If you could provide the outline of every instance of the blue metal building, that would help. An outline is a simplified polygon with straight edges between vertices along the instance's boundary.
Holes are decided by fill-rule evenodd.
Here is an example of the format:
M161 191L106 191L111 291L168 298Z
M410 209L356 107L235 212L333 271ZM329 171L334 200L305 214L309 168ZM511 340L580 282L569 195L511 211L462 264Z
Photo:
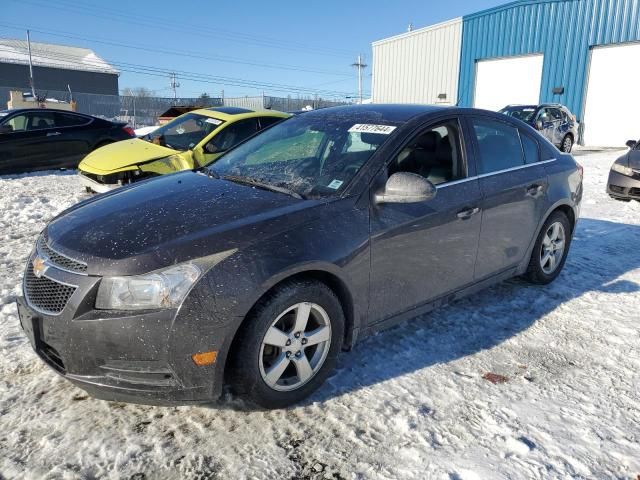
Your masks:
M407 103L440 103L433 99L445 98L451 104L497 110L509 104L560 103L566 105L582 123L585 143L596 146L624 146L626 140L640 137L640 126L635 116L640 109L640 0L520 0L463 17L447 23L423 28L373 43L373 100Z
M476 65L479 60L535 54L544 54L540 95L540 102L554 102L566 104L579 118L583 117L585 105L591 51L594 47L620 43L640 41L640 2L636 0L522 0L464 17L459 87L459 105L473 106L474 100ZM563 94L554 94L554 88L565 89Z

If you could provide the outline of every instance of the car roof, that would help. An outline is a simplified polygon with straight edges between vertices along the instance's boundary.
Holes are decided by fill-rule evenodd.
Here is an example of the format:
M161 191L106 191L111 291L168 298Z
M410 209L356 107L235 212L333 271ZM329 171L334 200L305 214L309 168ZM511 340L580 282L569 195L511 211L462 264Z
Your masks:
M9 114L30 112L47 111L63 113L68 113L86 116L91 118L91 115L86 114L79 112L72 111L60 109L50 108L41 108L35 107L33 108L25 108L9 109L1 110L0 112ZM98 117L93 117L96 118Z
M445 107L429 105L407 104L367 104L365 105L349 105L326 108L305 112L303 116L322 116L326 115L349 116L353 116L355 121L359 117L373 119L378 121L400 123L405 122L417 116L451 110L453 107Z
M214 118L228 122L232 122L248 118L252 118L262 116L270 116L282 118L286 118L291 116L291 114L274 110L256 110L234 107L214 107L195 110L188 113L194 113Z

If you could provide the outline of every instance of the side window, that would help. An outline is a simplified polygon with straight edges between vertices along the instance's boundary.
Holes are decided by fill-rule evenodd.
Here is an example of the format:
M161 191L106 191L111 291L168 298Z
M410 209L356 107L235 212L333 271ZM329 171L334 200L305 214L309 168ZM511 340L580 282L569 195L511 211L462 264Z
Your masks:
M559 109L555 108L548 109L548 110L551 116L552 120L562 120L563 115L562 114Z
M531 164L539 162L539 150L537 142L527 135L521 132L520 131L520 135L522 142L523 149L525 157L525 164Z
M41 111L43 112L35 112L27 114L27 131L40 130L55 127L54 114L53 112Z
M537 119L542 121L545 122L549 122L553 120L553 118L547 108L543 108L539 111Z
M257 122L255 118L239 121L228 126L212 139L212 143L217 147L217 151L220 152L228 150L257 132Z
M421 133L408 144L393 161L389 168L389 175L399 172L408 172L417 174L426 178L436 185L460 179L464 177L460 131L459 123L454 119L440 124Z
M474 118L472 121L479 148L478 170L479 174L485 174L521 166L524 164L523 150L520 141L518 130L511 126L501 122L487 119Z
M16 132L21 131L26 131L27 119L26 113L21 115L18 115L13 117L7 121L3 123L3 127L7 125L7 131L12 131Z
M90 123L90 119L86 117L81 116L70 113L63 113L55 112L55 125L58 127L64 127L77 126L84 125Z
M264 129L269 127L283 120L283 118L275 117L260 117L259 119L260 125L259 129Z

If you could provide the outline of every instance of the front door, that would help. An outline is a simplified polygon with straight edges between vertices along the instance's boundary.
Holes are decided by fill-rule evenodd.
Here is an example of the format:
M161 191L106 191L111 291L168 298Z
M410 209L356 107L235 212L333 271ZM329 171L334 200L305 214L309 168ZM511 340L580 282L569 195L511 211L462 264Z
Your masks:
M527 136L521 137L517 128L492 118L484 117L475 117L471 120L474 130L477 149L477 165L483 199L482 206L482 223L475 271L477 281L515 266L522 262L534 237L541 218L546 208L546 196L548 181L544 165L538 161L537 150L532 154L531 141L536 142Z
M397 172L410 172L424 176L437 186L437 195L429 201L409 204L371 204L371 291L369 317L370 323L375 323L418 306L472 282L481 222L480 207L481 200L479 184L467 165L468 154L464 149L463 132L458 119L450 119L427 127L411 140L374 182L374 193L382 187L389 176Z

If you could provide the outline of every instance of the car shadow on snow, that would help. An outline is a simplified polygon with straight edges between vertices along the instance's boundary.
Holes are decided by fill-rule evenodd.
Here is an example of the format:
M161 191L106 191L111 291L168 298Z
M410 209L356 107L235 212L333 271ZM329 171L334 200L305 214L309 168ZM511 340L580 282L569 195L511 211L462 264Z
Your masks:
M337 371L317 392L297 406L302 406L339 396L435 365L442 364L491 348L527 329L563 304L592 292L601 292L614 295L640 292L640 285L619 277L640 267L640 250L631 248L640 244L640 226L588 219L580 219L565 268L555 282L546 286L532 285L520 278L507 281L425 315L413 319L359 342L353 351L340 355ZM236 401L223 402L213 408L245 408Z
M491 348L527 329L563 304L591 292L601 292L609 294L628 294L640 292L640 285L619 277L640 267L640 250L632 247L640 244L640 226L617 223L586 218L579 221L566 265L561 275L552 284L545 286L532 285L519 278L510 280L420 317L408 321L392 329L360 342L352 352L341 356L338 373L329 380L330 386L322 388L309 401L320 401L378 383L434 365L445 363Z

